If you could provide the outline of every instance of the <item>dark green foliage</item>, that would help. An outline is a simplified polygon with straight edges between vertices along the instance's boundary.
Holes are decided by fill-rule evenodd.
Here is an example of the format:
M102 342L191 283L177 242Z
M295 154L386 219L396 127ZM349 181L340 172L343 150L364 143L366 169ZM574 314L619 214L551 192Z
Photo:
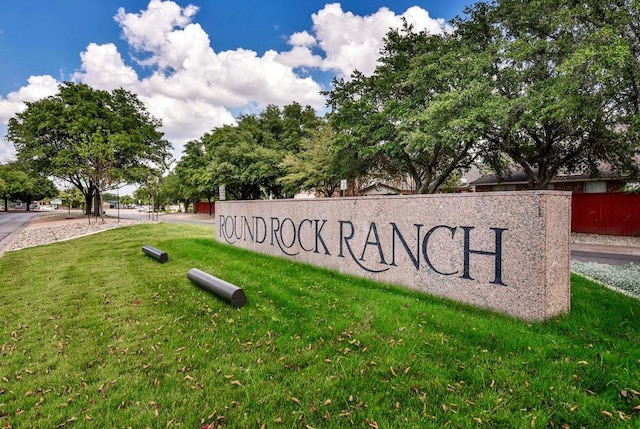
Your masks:
M302 139L299 152L288 152L280 165L287 174L277 180L282 183L288 195L292 195L301 190L314 192L325 197L331 197L339 188L341 179L354 178L358 170L354 159L337 150L336 135L329 124L323 124L319 129L310 131L308 136Z
M514 165L527 174L530 189L546 189L553 178L562 173L597 173L603 166L622 175L633 173L639 148L635 124L637 120L637 78L632 70L638 68L638 39L629 23L638 15L634 2L620 1L617 7L599 2L501 0L490 7L480 3L469 9L469 19L457 22L465 34L474 34L490 56L494 72L489 83L492 88L494 114L486 129L485 138L490 143L484 159L498 172L508 172Z
M439 190L450 177L469 168L480 152L482 133L487 122L485 117L491 114L488 94L490 90L485 80L490 76L490 69L482 51L465 38L454 35L432 35L424 31L416 33L411 26L406 25L403 29L389 32L379 60L380 64L371 77L355 72L348 81L335 81L333 90L327 92L334 126L342 138L336 142L343 150L351 149L366 166L370 175L374 173L408 177L410 186L418 193L433 193Z
M8 139L15 144L18 160L26 163L34 170L46 175L66 180L82 192L89 208L94 195L126 183L142 183L155 174L154 170L164 166L169 156L170 143L162 138L162 133L157 130L162 123L150 116L141 101L133 94L120 88L110 92L94 89L87 85L68 82L60 85L58 94L35 102L27 103L27 109L9 120Z
M53 182L40 174L29 170L25 165L18 163L9 163L0 166L0 199L4 200L4 210L8 210L8 202L18 200L24 203L28 211L31 203L46 198L51 198L56 196L58 192Z
M350 149L366 166L368 173L408 177L417 193L436 192L450 179L480 159L499 173L506 173L515 168L526 172L531 189L546 189L557 174L578 173L595 174L604 168L618 174L632 176L637 173L639 146L638 131L640 100L640 32L637 26L639 10L635 1L619 0L612 4L595 0L586 2L537 0L503 0L492 3L477 3L465 9L466 15L453 20L454 32L437 36L415 31L409 26L389 32L375 72L370 77L356 71L349 80L335 80L333 90L326 91L334 125L342 138L335 143L338 147Z
M224 184L228 199L250 199L290 197L300 189L285 189L283 184L279 179L287 174L282 163L287 156L299 153L303 146L303 139L309 138L321 125L322 121L311 108L294 103L281 109L276 106L271 105L258 115L241 116L235 126L228 125L215 129L198 140L190 142L186 145L184 153L175 170L181 181L188 186L187 192L198 198L205 198L210 201L217 197L219 186Z

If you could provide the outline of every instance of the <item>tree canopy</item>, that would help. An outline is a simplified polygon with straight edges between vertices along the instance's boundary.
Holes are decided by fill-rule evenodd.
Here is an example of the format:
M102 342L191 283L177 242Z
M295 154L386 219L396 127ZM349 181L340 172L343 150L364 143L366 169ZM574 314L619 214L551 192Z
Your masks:
M231 199L281 198L287 195L291 196L300 189L287 188L285 183L279 180L286 174L282 161L289 155L299 153L303 145L303 139L307 138L319 128L322 122L313 109L294 103L283 108L271 105L258 115L243 115L238 118L238 124L218 127L197 140L187 143L182 157L176 166L175 172L189 188L189 194L194 197L212 200L217 196L220 185L224 185L227 194Z
M640 93L640 30L637 25L640 8L636 2L629 0L575 2L570 0L502 0L492 3L477 3L465 10L466 16L455 18L452 33L437 35L414 31L411 26L389 32L375 72L369 77L357 71L347 80L334 80L334 88L326 93L336 131L341 137L340 145L351 148L369 166L369 170L410 176L416 193L435 192L451 177L465 170L475 161L480 161L501 173L515 166L528 174L530 189L545 189L557 174L578 172L596 174L603 164L623 174L633 173L637 166Z
M335 135L332 128L329 124L324 124L317 129L311 131L308 136L301 139L300 151L286 153L280 165L286 174L277 180L283 185L290 195L302 191L315 192L326 197L331 197L338 188L342 177L342 172L340 155L335 149Z
M51 198L57 195L58 191L52 181L27 169L25 166L19 163L9 163L0 166L0 199L4 199L4 210L8 211L8 202L11 200L18 200L26 204L26 210L29 210L32 202L40 200L44 198Z
M223 184L230 199L281 198L305 189L326 196L333 195L341 178L362 183L373 177L402 179L418 193L433 193L447 188L474 164L483 164L504 175L515 168L526 172L531 189L546 189L557 174L596 173L604 166L622 175L636 175L638 165L640 117L640 8L633 0L588 0L580 2L569 0L500 0L475 3L452 21L451 31L440 34L418 31L406 23L402 28L388 31L373 75L367 76L357 70L347 79L334 80L332 89L325 92L330 113L321 119L311 108L294 103L286 107L269 106L259 114L239 116L237 124L219 127L186 145L184 155L176 167L171 187L183 200L214 199Z
M215 199L222 184L229 199L283 198L305 189L327 196L333 195L341 178L354 182L369 177L403 178L418 193L439 192L476 163L483 163L502 175L515 168L526 172L531 189L547 189L554 176L578 172L596 174L603 165L623 175L637 174L640 139L640 5L634 0L498 0L473 4L451 22L451 30L440 35L416 30L408 24L388 32L373 75L367 76L357 70L347 79L334 80L332 89L325 92L330 113L321 118L312 108L295 103L282 107L268 105L260 114L240 115L236 124L219 127L188 143L173 172L159 183L158 169L166 164L169 145L158 130L160 122L150 116L136 96L124 90L100 91L83 84L63 83L58 94L27 105L27 109L10 120L8 138L15 144L18 158L42 174L64 179L83 192L88 203L94 194L125 183L146 183L151 176L164 199L184 202ZM7 180L0 178L0 191L7 193Z
M110 92L94 89L87 85L67 82L60 85L58 94L27 104L27 109L10 119L8 129L8 139L15 144L18 159L28 164L37 171L69 182L83 193L87 202L87 211L94 195L123 184L141 183L166 164L169 155L170 143L163 139L163 135L158 129L162 123L150 115L137 96L123 89L117 89Z
M474 149L481 136L481 126L484 122L482 104L489 88L477 78L489 75L483 56L467 39L449 35L432 35L425 31L415 32L413 27L405 24L404 29L389 31L374 75L366 76L356 71L349 80L335 80L333 89L328 92L328 104L332 109L332 122L341 138L341 143L356 153L369 168L369 172L378 171L394 175L407 175L416 193L434 193L454 173L467 170L478 155Z
M503 0L491 9L481 4L469 9L470 19L459 22L459 27L487 45L492 58L494 72L491 79L494 114L485 134L489 147L484 159L499 173L514 163L527 174L531 189L546 189L553 178L560 173L595 173L604 164L625 174L638 149L636 133L631 126L637 113L625 94L637 84L625 76L627 67L637 67L637 61L624 37L627 30L615 23L617 28L603 20L595 24L605 3L594 1L585 2L538 0L532 2L519 0ZM478 23L484 23L481 32Z

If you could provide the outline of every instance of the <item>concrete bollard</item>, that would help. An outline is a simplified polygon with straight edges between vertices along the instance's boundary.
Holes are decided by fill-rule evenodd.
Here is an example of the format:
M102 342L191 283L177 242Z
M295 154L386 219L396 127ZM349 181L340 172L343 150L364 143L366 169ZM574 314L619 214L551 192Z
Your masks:
M193 268L188 271L187 276L191 281L200 287L212 293L237 307L243 306L247 301L244 290L234 285L195 268Z
M168 261L168 254L159 249L153 247L148 245L143 245L142 250L146 255L151 257L163 263Z

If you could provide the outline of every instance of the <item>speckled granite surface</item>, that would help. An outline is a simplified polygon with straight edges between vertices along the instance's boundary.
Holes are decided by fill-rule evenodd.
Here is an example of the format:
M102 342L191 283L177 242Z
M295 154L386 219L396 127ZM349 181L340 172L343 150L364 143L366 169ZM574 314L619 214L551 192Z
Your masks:
M529 192L513 192L325 199L225 202L216 204L217 240L245 248L399 285L504 313L526 320L543 320L570 311L569 267L570 255L570 193L554 191L533 191Z

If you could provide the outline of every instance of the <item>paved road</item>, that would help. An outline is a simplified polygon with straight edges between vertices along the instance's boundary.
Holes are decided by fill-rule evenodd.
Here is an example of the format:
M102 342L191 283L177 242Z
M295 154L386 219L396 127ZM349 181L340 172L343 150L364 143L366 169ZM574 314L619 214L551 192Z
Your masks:
M629 247L595 244L573 243L571 253L572 259L585 262L595 262L603 264L616 265L623 265L631 263L640 264L640 247Z
M177 213L170 214L162 213L149 213L139 212L134 209L121 209L119 213L116 209L111 209L106 212L111 217L115 217L119 216L124 219L145 220L157 220L170 223L187 223L207 225L213 225L215 222L215 217L204 214L199 214L195 215L191 214Z
M602 264L615 265L624 265L632 263L640 265L640 256L619 254L598 252L593 252L578 250L572 250L571 255L571 259L583 262L594 262Z
M22 229L31 222L32 218L41 214L42 213L30 212L0 212L0 257L4 253L5 249L9 247L13 240Z

